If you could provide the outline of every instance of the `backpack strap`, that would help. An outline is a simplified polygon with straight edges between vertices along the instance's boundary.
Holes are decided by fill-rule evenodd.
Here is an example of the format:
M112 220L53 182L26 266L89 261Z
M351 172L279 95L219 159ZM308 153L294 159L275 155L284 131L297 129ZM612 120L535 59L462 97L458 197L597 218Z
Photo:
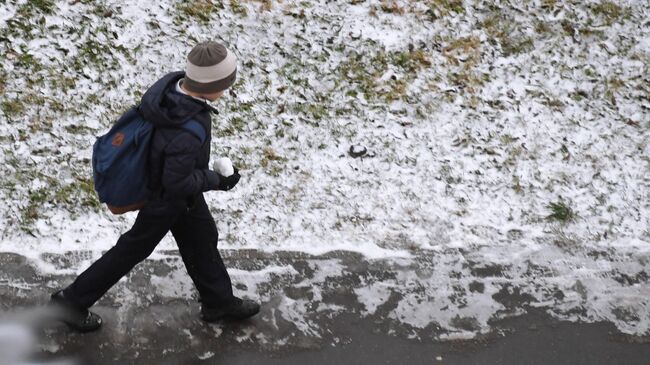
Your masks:
M182 129L188 131L200 139L202 145L206 140L207 138L206 129L197 121L194 119L190 119L182 125Z

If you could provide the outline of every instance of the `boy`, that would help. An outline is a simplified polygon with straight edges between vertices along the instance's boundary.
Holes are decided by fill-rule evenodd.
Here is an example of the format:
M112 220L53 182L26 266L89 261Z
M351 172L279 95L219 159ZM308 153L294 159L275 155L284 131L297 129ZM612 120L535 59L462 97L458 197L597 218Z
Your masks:
M210 111L218 112L207 103L216 100L235 82L237 69L235 56L221 44L210 41L196 45L188 55L185 72L173 72L160 79L143 95L139 109L142 116L156 127L152 138L149 159L149 188L154 192L152 198L139 212L133 227L119 238L116 244L77 278L70 286L51 295L51 303L60 310L62 321L77 331L86 332L98 329L102 323L101 317L87 310L137 264L147 258L167 232L171 230L187 270L201 297L201 318L209 323L222 319L244 319L259 313L260 305L250 300L243 300L234 296L230 279L217 248L218 231L202 193L213 190L229 191L238 183L240 176L237 170L232 175L225 177L209 169L211 125ZM198 137L179 126L191 118L199 122L205 129L207 137L203 144Z

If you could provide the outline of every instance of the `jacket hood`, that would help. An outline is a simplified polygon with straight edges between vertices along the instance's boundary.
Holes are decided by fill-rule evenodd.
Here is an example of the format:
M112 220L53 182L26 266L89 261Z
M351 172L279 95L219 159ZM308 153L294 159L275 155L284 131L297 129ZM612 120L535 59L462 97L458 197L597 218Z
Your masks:
M140 111L145 119L156 126L176 126L181 124L193 117L198 113L209 110L216 111L211 106L206 103L184 94L177 92L175 88L178 81L185 76L185 72L180 71L169 73L154 83L145 93L142 97L140 107Z

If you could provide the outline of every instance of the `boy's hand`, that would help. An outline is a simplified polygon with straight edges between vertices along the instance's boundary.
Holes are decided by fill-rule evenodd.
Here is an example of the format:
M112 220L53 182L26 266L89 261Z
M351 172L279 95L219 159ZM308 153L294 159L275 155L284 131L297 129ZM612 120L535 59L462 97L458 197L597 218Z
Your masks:
M220 180L219 185L217 188L217 190L227 191L230 190L237 184L241 177L239 173L238 174L238 170L235 166L234 171L235 172L231 175L227 177L223 176L219 174Z

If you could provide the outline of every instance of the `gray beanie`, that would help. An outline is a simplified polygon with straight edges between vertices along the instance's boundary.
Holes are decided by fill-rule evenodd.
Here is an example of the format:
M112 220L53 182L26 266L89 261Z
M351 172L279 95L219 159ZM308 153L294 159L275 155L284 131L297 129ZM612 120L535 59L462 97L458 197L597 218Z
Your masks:
M185 78L182 85L190 91L207 94L223 91L232 85L236 79L237 64L235 55L231 52L222 44L212 41L206 41L195 46L188 55L187 59L186 72Z

